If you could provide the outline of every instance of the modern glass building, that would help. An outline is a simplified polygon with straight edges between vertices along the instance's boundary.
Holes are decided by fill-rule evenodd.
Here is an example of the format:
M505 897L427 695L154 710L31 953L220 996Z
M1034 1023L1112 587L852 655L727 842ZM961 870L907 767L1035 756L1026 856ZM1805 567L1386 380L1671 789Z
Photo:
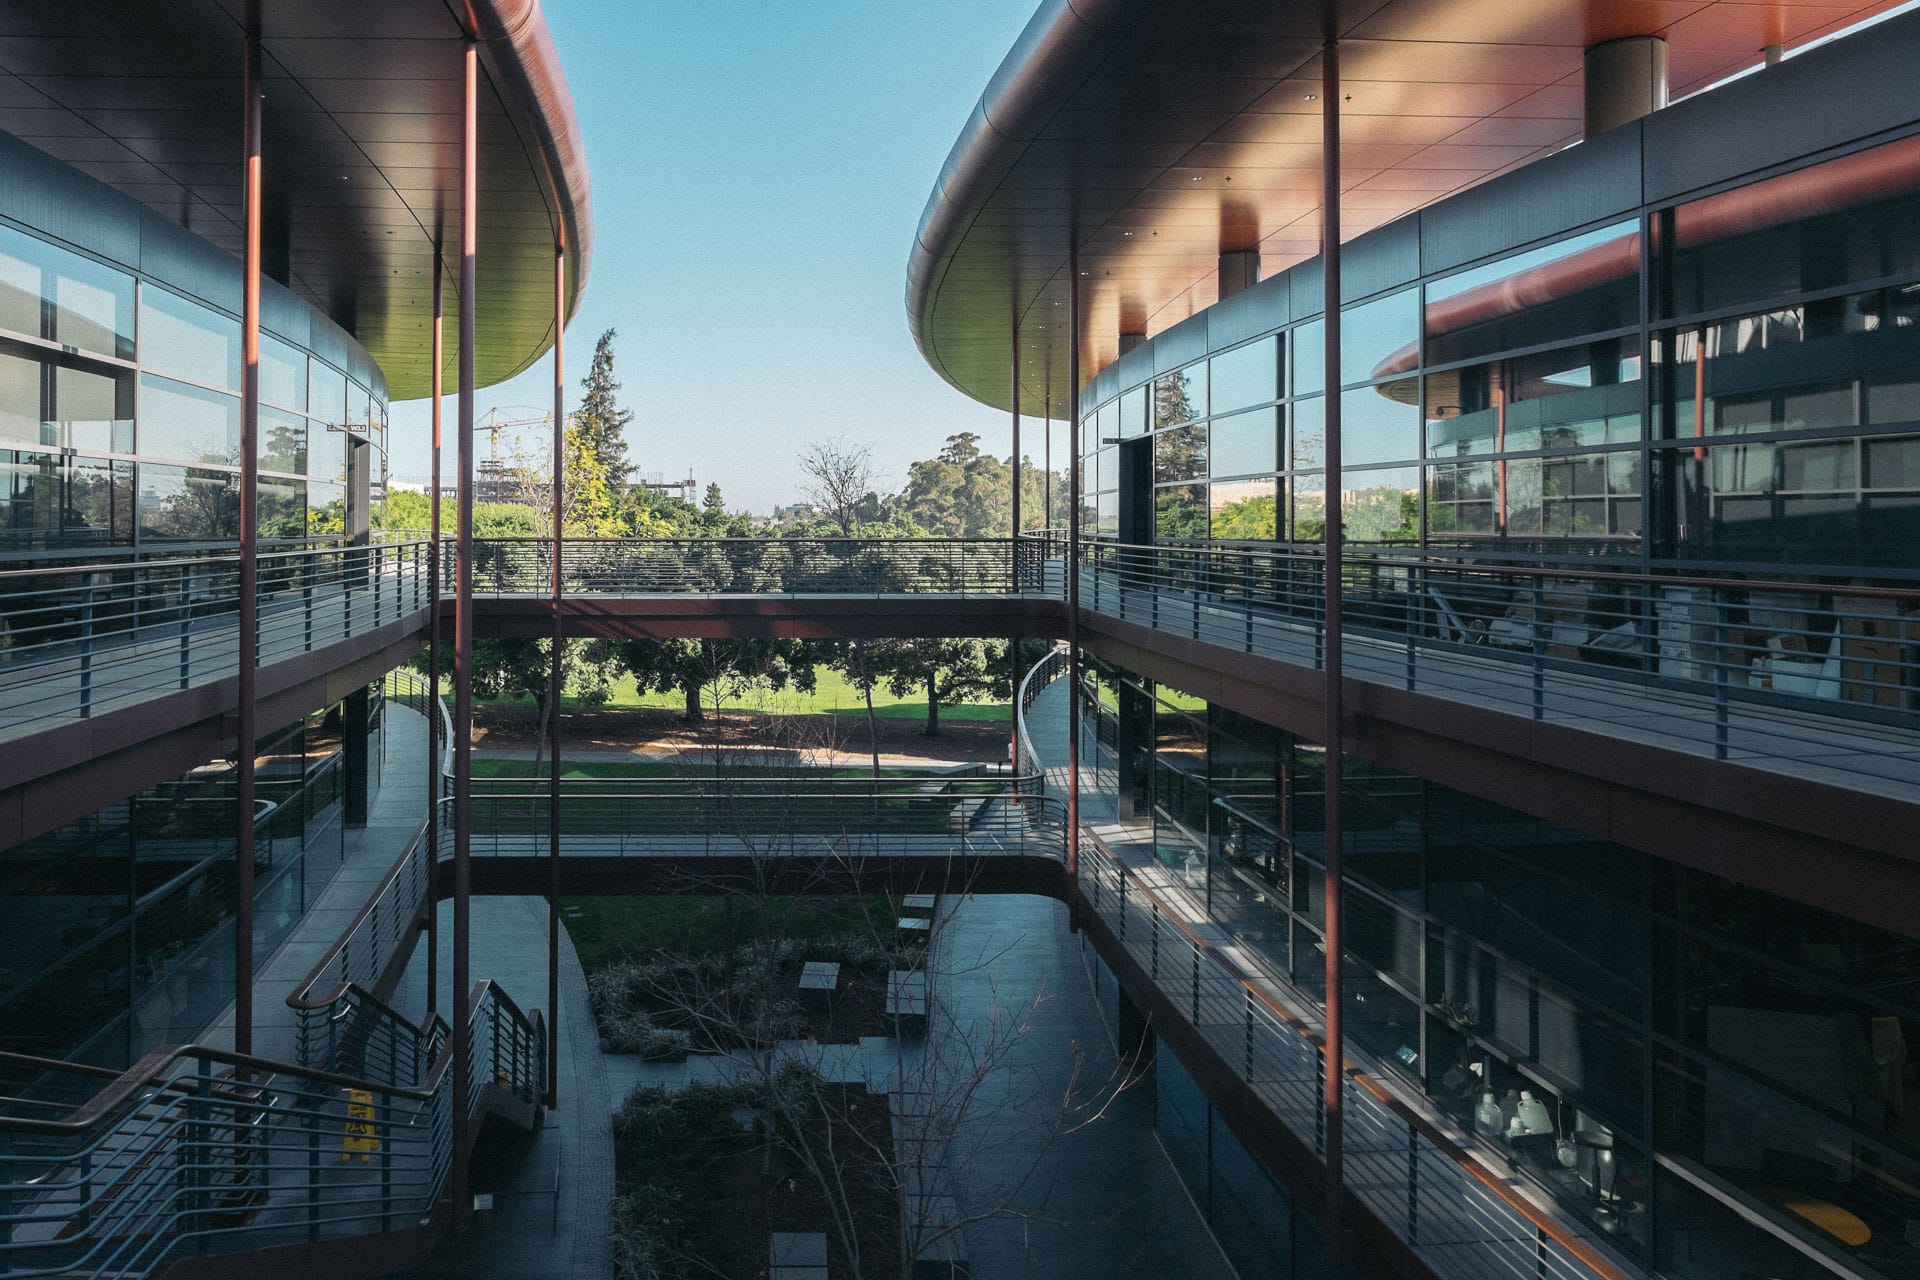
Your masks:
M1900 16L1821 41L1871 13L1699 4L1652 15L1604 5L1425 5L1399 1L1323 16L1312 6L1045 5L984 95L931 197L909 270L908 315L928 362L963 393L1021 415L1073 406L1076 526L1052 534L1078 572L1081 754L1117 817L1092 843L1100 859L1158 869L1170 901L1326 1035L1331 976L1349 1065L1437 1123L1465 1162L1517 1186L1625 1276L1903 1276L1920 1269L1920 1082L1906 1049L1920 1033L1920 920L1904 847L1920 674L1912 522L1920 453L1920 115L1868 89L1920 47L1920 19ZM1294 1220L1324 1222L1325 1134L1269 1120L1240 1095L1257 1074L1207 1021L1196 960L1192 1011L1155 1004L1161 1135L1185 1182L1246 1274L1308 1274ZM1339 966L1328 966L1327 529L1333 503L1343 523ZM1367 1197L1414 1174L1383 1172L1380 1138L1353 1120L1361 1150L1336 1177L1367 1184L1342 1217L1368 1266L1395 1270L1383 1237L1419 1244L1417 1211ZM1329 362L1328 271L1338 270L1338 356ZM1330 205L1346 228L1331 268L1322 231ZM1457 1274L1532 1274L1521 1261L1483 1261ZM1324 167L1328 123L1345 167Z

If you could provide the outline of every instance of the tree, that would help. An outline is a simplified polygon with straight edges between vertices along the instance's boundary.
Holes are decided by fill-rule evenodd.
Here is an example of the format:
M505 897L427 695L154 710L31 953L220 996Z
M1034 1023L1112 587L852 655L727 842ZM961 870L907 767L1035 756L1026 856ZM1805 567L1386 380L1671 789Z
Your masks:
M928 708L925 736L939 737L939 708L992 695L1012 696L1005 642L968 638L928 638L884 642L876 647L876 664L893 695L904 698L919 690L925 692Z
M790 685L809 694L816 684L813 646L805 641L786 639L668 639L636 638L614 642L615 650L642 690L683 693L687 722L699 722L705 719L704 694L712 688L716 707L722 696L738 697L747 687L757 683L778 691Z
M948 437L942 450L935 458L913 463L899 503L904 514L936 536L963 538L989 537L1009 533L1011 522L1011 465L978 449L978 437L969 431Z
M616 330L609 328L597 340L588 375L583 379L583 397L579 407L572 416L573 425L568 434L578 436L580 451L597 459L609 489L616 495L624 493L630 484L632 466L628 458L625 432L632 419L632 412L619 406L617 394L621 384L615 380L613 346Z
M832 437L807 446L799 458L800 468L807 481L803 488L804 496L835 526L842 537L851 537L860 523L864 508L879 503L873 490L874 470L868 446L852 444L843 437Z
M727 513L725 500L718 482L710 482L706 487L702 503L702 512L708 518L717 520L725 517Z
M473 685L476 695L491 698L530 698L535 704L538 721L535 772L548 738L549 718L559 711L548 703L551 638L475 640L473 647ZM620 668L610 642L602 640L577 640L564 642L561 652L562 691L589 707L607 703Z

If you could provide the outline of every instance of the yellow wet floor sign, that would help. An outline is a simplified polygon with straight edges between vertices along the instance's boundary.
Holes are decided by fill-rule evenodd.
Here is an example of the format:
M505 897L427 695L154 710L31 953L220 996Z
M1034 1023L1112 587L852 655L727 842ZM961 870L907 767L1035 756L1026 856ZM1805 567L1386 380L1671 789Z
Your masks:
M376 1135L373 1096L370 1091L350 1088L341 1159L346 1162L356 1152L363 1162L371 1160L371 1153L380 1150L380 1140Z

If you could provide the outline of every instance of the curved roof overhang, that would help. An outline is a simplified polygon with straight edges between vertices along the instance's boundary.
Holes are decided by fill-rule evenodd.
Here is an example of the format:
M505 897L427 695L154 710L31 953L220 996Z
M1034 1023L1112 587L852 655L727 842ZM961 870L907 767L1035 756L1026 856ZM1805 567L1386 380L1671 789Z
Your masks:
M922 218L909 263L906 309L917 344L933 368L964 394L997 408L1011 407L1011 334L1019 332L1023 411L1066 404L1068 244L1079 240L1082 383L1116 358L1122 332L1151 336L1216 303L1220 253L1257 249L1263 276L1318 255L1320 235L1320 50L1325 18L1320 0L1045 0L989 84L948 157ZM1342 237L1349 239L1488 179L1538 161L1581 138L1585 49L1608 40L1647 34L1667 39L1670 93L1678 98L1760 62L1765 46L1802 44L1894 7L1888 0L1527 0L1363 0L1339 5L1343 90Z
M539 0L261 0L265 270L352 333L382 367L393 400L429 393L433 274L445 270L446 312L456 309L461 189L462 45L469 31L477 36L482 72L480 97L476 376L481 385L501 381L529 366L552 345L554 252L563 244L569 312L586 284L592 237L588 173L580 130ZM237 257L241 248L241 58L248 0L99 0L83 5L0 3L0 128L105 183ZM449 331L447 373L456 362Z

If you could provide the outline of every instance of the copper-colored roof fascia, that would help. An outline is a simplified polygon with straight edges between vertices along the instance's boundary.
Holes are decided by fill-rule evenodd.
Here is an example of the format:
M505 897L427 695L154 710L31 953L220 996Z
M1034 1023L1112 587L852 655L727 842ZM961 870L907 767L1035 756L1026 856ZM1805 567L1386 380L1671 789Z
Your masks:
M1019 158L1020 153L1100 62L1101 47L1136 22L1148 6L1144 0L1044 0L998 68L951 150L923 213L910 256L906 299L910 330L924 357L941 376L965 394L974 394L949 376L937 354L926 345L928 312L941 276L970 219Z
M573 314L589 277L593 233L589 175L583 138L566 78L539 0L470 0L468 29L476 32L496 85L524 110L513 121L533 128L536 155L558 206L562 240L571 260L567 313Z

